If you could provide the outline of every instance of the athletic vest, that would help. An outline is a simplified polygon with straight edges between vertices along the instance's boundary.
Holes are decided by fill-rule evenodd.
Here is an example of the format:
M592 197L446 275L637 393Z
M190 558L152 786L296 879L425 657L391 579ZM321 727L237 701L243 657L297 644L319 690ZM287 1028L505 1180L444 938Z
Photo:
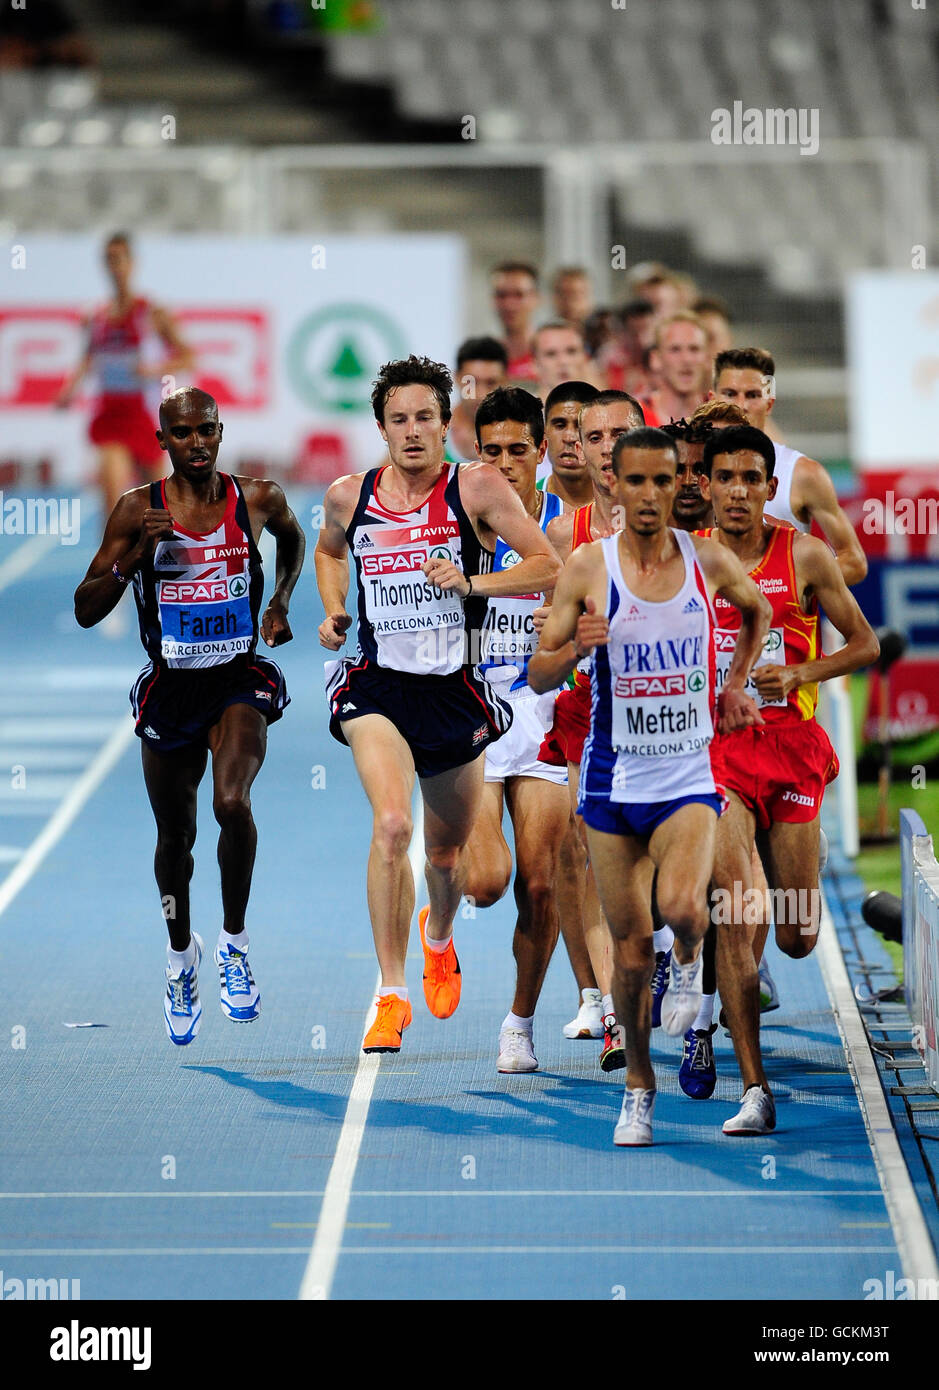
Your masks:
M774 442L775 458L774 476L777 480L777 489L775 497L765 505L764 512L770 518L787 522L802 533L809 533L812 527L797 518L791 509L791 491L793 474L796 461L802 456L801 452L783 444Z
M773 527L766 553L749 574L772 607L771 626L753 670L768 665L794 665L818 659L820 649L818 609L813 599L811 612L806 613L799 602L792 549L797 532L787 527ZM786 723L814 718L817 702L817 683L801 686L782 701L765 702L752 682L752 671L744 690L760 706L765 722ZM718 627L715 633L717 687L719 692L727 678L741 622L740 610L717 594L713 600ZM712 535L713 528L698 534Z
M253 654L257 642L259 613L263 587L262 560L253 539L245 499L237 481L229 475L218 474L226 489L226 508L221 522L211 534L197 535L174 525L173 539L158 541L152 558L144 561L133 580L142 642L151 660L171 668L194 669L221 665L243 654ZM164 480L150 484L150 507L168 510Z
M358 590L358 641L361 654L381 667L416 674L445 675L472 664L473 634L481 632L487 600L480 596L463 599L428 582L420 566L433 556L451 561L467 575L490 572L494 554L483 548L463 507L459 489L460 464L445 464L430 493L418 507L407 513L389 512L378 499L377 487L384 466L370 470L363 477L356 507L346 532L355 567Z
M109 305L96 310L90 320L88 346L98 378L98 389L102 395L134 395L142 393L145 383L137 374L145 338L150 334L149 301L140 296L120 318L112 317Z
M594 649L591 674L591 730L585 745L581 769L581 794L624 803L660 802L691 794L715 794L709 746L712 740L715 687L713 631L714 615L691 535L671 529L684 561L684 580L674 597L664 602L642 600L626 587L619 560L617 534L601 541L608 578L606 613L609 620L609 642Z
M483 629L481 673L491 682L510 685L511 691L527 688L527 669L529 660L537 645L533 618L534 610L544 603L544 593L536 593L519 596L490 597ZM540 492L541 508L539 521L542 531L546 531L548 523L561 513L563 506L560 498L554 494ZM498 538L492 568L493 573L504 572L520 561L521 556Z

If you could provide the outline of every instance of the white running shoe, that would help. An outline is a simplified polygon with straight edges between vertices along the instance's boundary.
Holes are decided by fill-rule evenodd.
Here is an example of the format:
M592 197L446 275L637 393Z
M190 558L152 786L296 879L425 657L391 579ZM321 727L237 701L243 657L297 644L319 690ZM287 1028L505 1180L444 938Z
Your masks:
M499 1053L497 1061L497 1070L501 1073L519 1073L532 1072L538 1069L538 1062L533 1051L532 1034L526 1030L503 1026L500 1031L499 1040Z
M220 1006L224 1014L232 1021L243 1022L255 1021L260 1015L260 995L249 965L246 950L240 951L226 942L223 947L216 945L215 960L219 970L220 992Z
M656 1091L639 1088L630 1089L626 1087L619 1120L615 1128L613 1139L614 1145L626 1147L651 1145L653 1141L651 1123Z
M202 1010L198 989L198 971L203 955L203 941L197 933L191 931L191 937L196 947L196 959L192 967L177 974L173 974L169 964L166 968L166 989L164 997L164 1016L167 1034L173 1043L181 1046L190 1043L199 1032Z
M683 1035L692 1026L700 1008L702 990L701 986L703 962L701 950L694 962L683 965L678 962L673 951L671 962L669 984L662 998L661 1009L661 1022L666 1033L672 1036Z
M600 989L588 989L582 991L582 1002L575 1018L563 1026L562 1033L567 1039L601 1039L604 1033L602 1007L602 997Z
M764 1135L774 1131L776 1123L775 1103L772 1096L758 1086L752 1086L745 1091L739 1112L724 1122L722 1129L724 1134L736 1136L743 1135Z

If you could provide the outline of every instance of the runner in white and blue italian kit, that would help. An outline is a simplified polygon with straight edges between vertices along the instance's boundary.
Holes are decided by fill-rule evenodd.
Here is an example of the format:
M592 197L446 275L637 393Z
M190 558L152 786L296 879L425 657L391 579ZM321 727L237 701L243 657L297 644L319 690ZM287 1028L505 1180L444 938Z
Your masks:
M110 515L102 543L75 595L75 615L83 628L98 624L113 610L130 581L137 601L141 638L150 660L130 691L146 785L158 829L155 870L170 939L164 1006L165 1025L170 1041L183 1046L196 1038L202 1017L197 985L203 940L190 929L189 883L193 870L197 791L211 753L215 817L218 822L223 922L216 951L222 1011L234 1022L251 1022L259 1016L260 997L247 960L248 938L245 921L256 847L256 832L250 808L250 788L264 760L268 724L279 719L288 699L280 667L255 652L259 634L270 647L291 640L287 604L303 563L304 536L278 484L218 473L216 460L223 429L214 399L205 392L184 387L161 404L159 440L173 467L170 477L124 494ZM277 585L258 628L263 582L257 539L265 528L277 539Z
M677 454L673 440L661 430L641 428L618 437L612 455L616 501L625 523L620 533L575 549L561 573L539 647L529 663L529 682L536 691L548 689L591 652L591 724L581 764L580 800L593 870L614 945L613 995L616 1017L624 1032L627 1067L625 1096L613 1143L623 1146L651 1144L655 1080L648 1050L651 1015L649 988L654 966L653 923L648 885L650 865L657 869L656 896L659 913L675 932L670 980L661 1008L662 1024L670 1034L683 1034L695 1018L700 1003L701 944L709 922L707 894L713 867L716 822L722 803L708 751L714 731L713 597L716 591L741 610L740 638L716 708L724 733L760 720L759 712L742 688L768 626L768 607L734 556L728 565L726 549L668 526L676 489Z
M356 577L357 650L353 656L327 663L326 682L333 736L350 746L374 815L367 895L382 979L377 1017L363 1044L366 1051L397 1051L412 1014L403 971L415 895L407 856L414 777L419 777L425 808L426 875L430 902L418 915L425 955L424 995L432 1014L448 1018L459 1003L461 976L451 937L465 878L463 851L479 807L485 765L480 755L511 726L512 706L478 669L487 598L544 590L552 584L559 565L541 530L500 473L483 463L459 465L444 461L453 380L444 365L413 357L383 366L373 393L373 408L391 463L335 482L326 493L324 523L316 549L317 582L326 617L319 630L321 645L338 652L353 621L346 607L351 551ZM494 572L493 557L498 536L520 556L518 565Z
M486 750L484 791L480 811L466 847L467 876L465 891L478 907L489 906L503 896L511 878L512 856L502 830L504 804L513 824L516 863L515 898L518 908L513 947L517 970L513 1004L500 1029L497 1068L501 1072L527 1072L537 1069L532 1037L535 1007L558 935L557 882L560 850L570 821L566 769L540 761L539 751L553 708L553 696L536 696L527 685L527 665L536 645L535 611L545 603L544 592L490 597L482 634L482 673L513 709L510 730ZM544 530L562 510L561 498L536 489L536 469L545 452L544 417L539 399L519 387L490 392L477 409L476 424L479 457L499 470L518 495L527 512ZM505 574L518 565L521 556L500 537L496 543L493 574Z

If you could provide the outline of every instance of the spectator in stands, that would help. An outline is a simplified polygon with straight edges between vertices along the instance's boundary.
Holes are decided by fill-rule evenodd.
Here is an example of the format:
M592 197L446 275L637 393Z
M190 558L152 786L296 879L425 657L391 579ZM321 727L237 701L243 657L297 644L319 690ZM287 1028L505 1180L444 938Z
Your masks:
M631 300L616 315L617 331L601 348L597 354L597 366L604 376L608 388L624 391L639 398L649 395L655 384L648 366L648 355L654 343L655 325L655 307L647 300Z
M578 325L563 320L551 320L537 329L532 341L533 352L537 375L537 391L544 402L549 393L562 382L575 380L592 382L595 370L588 359L583 331Z
M0 68L71 67L92 65L95 61L95 55L68 8L58 0L22 0L18 6L8 0L0 6Z
M491 391L506 384L508 357L505 346L493 336L480 336L466 339L457 350L455 385L459 393L458 403L453 408L446 446L446 456L451 462L476 461L475 415L479 404Z
M506 261L495 267L491 273L491 283L493 307L503 329L503 337L508 357L508 378L514 382L536 382L537 374L532 349L533 320L540 300L538 271L533 265L520 261Z
M708 352L707 333L701 321L690 310L681 310L660 321L656 328L655 343L650 356L650 363L660 382L647 399L642 402L647 424L662 425L670 421L689 417L706 399L709 391L712 362Z
M584 322L584 334L587 353L591 359L598 359L609 344L615 344L621 330L618 313L610 307L601 307L593 310Z
M554 309L557 318L575 323L583 328L594 308L594 297L589 272L582 266L563 266L556 271L551 284Z
M686 308L689 291L689 282L686 277L680 277L660 263L643 263L631 269L628 275L629 292L636 298L644 300L652 304L656 320L660 321L681 309Z
M731 348L733 341L730 315L724 301L714 296L702 296L695 300L692 308L704 325L708 336L709 350L712 360L719 353Z

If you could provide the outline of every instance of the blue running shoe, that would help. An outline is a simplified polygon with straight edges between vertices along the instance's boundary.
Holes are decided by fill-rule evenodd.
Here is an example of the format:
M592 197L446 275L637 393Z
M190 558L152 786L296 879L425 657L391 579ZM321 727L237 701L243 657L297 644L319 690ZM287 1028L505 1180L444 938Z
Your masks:
M199 1032L202 1010L198 989L198 971L203 955L203 942L197 933L192 932L191 936L196 948L196 961L189 969L173 974L169 964L166 969L166 990L164 998L164 1018L168 1036L175 1045L188 1045Z
M652 1007L651 1028L661 1027L661 1008L662 1000L669 984L672 953L670 949L664 952L657 952L655 956L655 967L651 983L651 987L653 999Z
M776 1010L780 1007L780 1002L777 988L764 958L759 964L760 1012L764 1013Z
M679 1073L679 1083L683 1092L692 1099L707 1099L713 1094L716 1082L716 1070L712 1040L717 1024L712 1024L708 1030L688 1030L684 1035L684 1051Z
M260 995L248 963L246 950L238 950L226 942L224 946L216 945L215 960L219 969L220 991L220 1005L223 1013L234 1022L254 1022L260 1015Z

